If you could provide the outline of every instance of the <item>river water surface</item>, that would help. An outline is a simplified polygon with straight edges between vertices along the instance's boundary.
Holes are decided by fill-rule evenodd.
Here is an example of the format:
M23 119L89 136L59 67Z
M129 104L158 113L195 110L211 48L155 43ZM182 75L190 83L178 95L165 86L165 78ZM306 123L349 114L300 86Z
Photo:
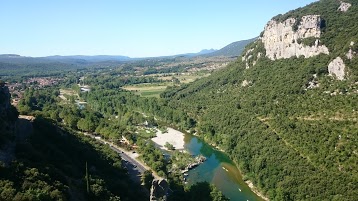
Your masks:
M186 134L185 137L185 149L195 156L200 154L206 157L207 159L204 163L193 169L189 171L189 175L187 178L188 183L191 184L202 181L206 181L215 185L218 189L222 191L225 196L229 198L233 201L248 201L246 200L255 201L262 201L262 199L252 192L250 188L246 184L243 180L241 175L239 171L229 157L223 153L215 149L210 145L206 143L198 138L194 136Z

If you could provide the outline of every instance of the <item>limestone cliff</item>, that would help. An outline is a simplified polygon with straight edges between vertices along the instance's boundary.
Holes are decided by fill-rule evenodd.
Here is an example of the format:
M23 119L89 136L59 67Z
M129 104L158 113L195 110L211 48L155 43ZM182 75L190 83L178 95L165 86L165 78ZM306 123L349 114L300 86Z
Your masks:
M341 57L338 57L332 61L328 66L328 70L330 75L333 76L333 75L339 80L343 80L345 76L345 65Z
M355 0L343 0L352 4L348 9L337 10L341 4L338 0L320 0L309 5L275 17L269 22L258 39L247 45L240 58L226 68L196 82L174 91L167 99L170 104L193 115L201 125L209 125L197 133L210 142L226 148L231 157L236 159L239 164L245 164L246 177L253 181L271 200L357 200L358 189L352 190L351 185L357 183L357 146L351 134L356 127L358 92L358 6ZM212 135L205 132L209 126L213 128ZM255 132L240 132L245 130L250 130ZM260 153L264 149L270 151ZM255 156L248 160L247 156ZM265 172L264 176L257 173ZM279 169L284 171L270 171Z
M288 19L283 22L278 22L274 20L269 21L265 27L263 35L261 39L264 44L266 51L266 56L272 60L284 58L289 58L293 56L300 57L298 56L310 57L315 56L322 53L329 54L329 50L325 45L321 45L319 40L321 33L322 18L318 15L308 15L302 17L299 22L296 22L297 19L291 18ZM314 45L308 46L302 43L302 39L306 39L309 38L314 38L315 40Z

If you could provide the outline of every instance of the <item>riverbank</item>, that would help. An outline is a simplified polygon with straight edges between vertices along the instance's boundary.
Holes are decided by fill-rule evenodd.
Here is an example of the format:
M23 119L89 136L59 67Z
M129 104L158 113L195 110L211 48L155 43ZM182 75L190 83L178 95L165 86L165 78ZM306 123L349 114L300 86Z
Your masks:
M243 178L244 174L239 170L238 165L234 162L231 164L221 164L223 169L226 171L232 172L236 169L238 173L240 176L240 178L255 195L261 199L259 200L270 201L268 197L267 197L261 192L259 190L256 186L254 186L253 182L249 180L244 180ZM232 165L232 167L229 166ZM235 168L232 168L233 167ZM240 190L241 192L241 189Z
M157 131L157 137L152 138L151 140L157 144L162 149L166 149L164 145L168 142L169 143L174 146L175 149L178 150L183 150L184 148L184 143L185 145L184 138L185 134L179 131L172 128L167 128L167 132L163 133L162 131L158 130Z
M203 155L199 155L195 157L193 162L189 163L185 168L181 170L181 173L184 174L188 172L192 169L198 166L206 161L206 157L202 156Z
M156 138L152 138L153 141L164 149L164 146L166 142L168 142L172 144L178 149L184 149L184 143L185 145L184 138L185 134L184 133L179 131L172 128L168 128L168 132L163 134L161 131L157 131L157 136ZM250 188L252 192L262 199L262 200L269 201L269 198L265 197L253 184L250 180L246 180L248 181L244 181L249 188ZM212 144L208 143L210 146L222 153L225 153L225 151L215 144ZM239 166L234 161L234 167L235 165L237 169ZM243 175L239 169L238 170L242 176ZM199 138L198 136L195 137ZM157 139L159 138L160 140Z
M265 196L262 192L260 192L258 188L254 186L252 181L248 180L243 180L253 193L257 195L257 196L263 200L268 201L269 201L269 198ZM214 148L218 151L222 153L226 154L224 150L216 144L209 142L211 141L205 140L201 138L202 139L201 140L205 142L209 145ZM233 163L233 164L237 169L242 177L244 176L239 168L239 166L234 160L230 159ZM196 138L200 138L198 135L195 135ZM225 170L224 167L223 169Z
M261 192L259 190L256 186L254 186L253 182L250 180L244 180L244 181L248 186L251 190L253 192L262 199L266 201L270 201L271 200L267 197ZM240 175L244 176L239 168L238 164L234 161L233 161L238 170L239 170L240 174Z
M253 184L252 181L248 180L245 181L245 182L248 186L253 192L264 200L267 201L269 201L269 198L265 197Z

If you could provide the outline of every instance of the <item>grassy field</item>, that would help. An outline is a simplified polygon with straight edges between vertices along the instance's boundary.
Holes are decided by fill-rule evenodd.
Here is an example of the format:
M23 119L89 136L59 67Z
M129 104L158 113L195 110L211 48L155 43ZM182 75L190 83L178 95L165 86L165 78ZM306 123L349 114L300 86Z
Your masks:
M173 85L170 83L165 83L158 85L160 84L154 83L152 84L148 83L145 84L141 84L131 85L123 87L123 89L131 91L133 91L138 95L142 96L143 97L159 97L159 94L163 92L167 87Z
M205 77L209 75L208 73L192 73L178 74L174 73L172 74L154 74L149 76L154 77L164 81L166 82L160 83L146 83L131 85L126 86L122 87L122 88L126 90L133 91L138 95L142 96L143 97L159 97L160 93L164 92L168 86L173 86L173 78L175 78L179 80L181 84L192 82L203 77Z
M208 73L200 73L196 74L178 74L180 75L174 74L165 76L161 75L158 75L157 78L163 80L169 81L170 80L174 77L180 81L180 83L189 83L195 81L197 79L201 79L199 78L205 77L211 75Z

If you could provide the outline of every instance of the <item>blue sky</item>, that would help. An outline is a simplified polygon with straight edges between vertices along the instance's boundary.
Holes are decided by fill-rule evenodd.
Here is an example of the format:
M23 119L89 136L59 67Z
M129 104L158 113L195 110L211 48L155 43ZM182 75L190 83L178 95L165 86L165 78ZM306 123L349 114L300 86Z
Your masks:
M232 42L252 38L258 36L266 24L273 16L315 2L311 0L251 0L247 1L233 0L110 0L93 0L0 0L0 54L12 53L27 56L72 55L123 55L133 57L141 57L171 55L182 53L197 52L203 49L219 49Z

